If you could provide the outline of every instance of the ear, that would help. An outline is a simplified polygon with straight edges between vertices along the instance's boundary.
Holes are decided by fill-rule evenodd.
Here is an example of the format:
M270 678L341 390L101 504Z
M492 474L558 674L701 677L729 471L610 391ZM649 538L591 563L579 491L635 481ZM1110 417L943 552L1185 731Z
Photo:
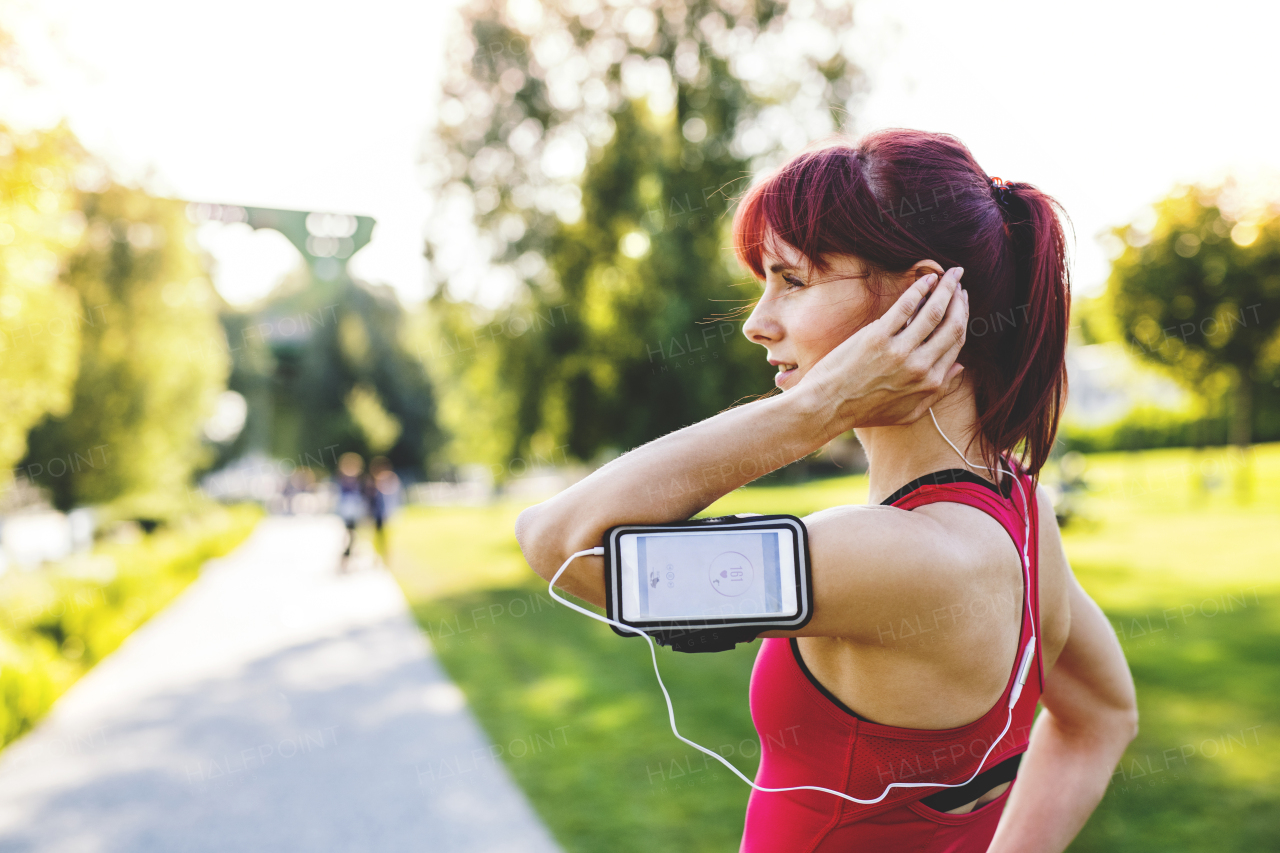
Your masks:
M926 275L932 273L941 277L945 272L942 266L935 261L930 259L918 261L910 267L906 275L913 282Z

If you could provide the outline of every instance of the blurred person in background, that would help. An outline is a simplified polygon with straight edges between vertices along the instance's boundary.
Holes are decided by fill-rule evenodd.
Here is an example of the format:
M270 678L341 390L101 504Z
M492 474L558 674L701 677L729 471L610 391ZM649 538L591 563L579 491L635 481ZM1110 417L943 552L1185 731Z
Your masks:
M374 523L375 531L375 547L384 564L388 558L384 526L385 522L394 512L398 505L400 486L400 482L387 457L379 456L370 461L369 474L364 483L364 491L368 512Z
M336 509L338 515L343 519L347 533L345 549L342 556L341 569L345 570L354 545L356 527L366 511L367 507L364 483L361 476L364 469L364 459L357 453L349 452L344 454L339 458L337 482L339 491Z
M286 480L283 488L284 508L286 514L309 513L313 511L314 503L313 492L316 480L314 471L307 467L298 467Z

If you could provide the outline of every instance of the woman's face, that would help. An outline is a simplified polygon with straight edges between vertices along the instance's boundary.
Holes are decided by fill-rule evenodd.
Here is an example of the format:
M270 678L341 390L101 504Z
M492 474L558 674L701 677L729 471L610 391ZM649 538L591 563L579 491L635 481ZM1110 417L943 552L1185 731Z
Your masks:
M803 256L793 247L780 240L771 239L763 257L766 276L763 295L744 324L743 331L750 341L765 347L769 362L779 367L774 383L784 391L793 387L815 363L864 325L879 316L879 298L870 279L867 263L852 255L834 255L827 258L833 264L827 273L819 273L811 269Z

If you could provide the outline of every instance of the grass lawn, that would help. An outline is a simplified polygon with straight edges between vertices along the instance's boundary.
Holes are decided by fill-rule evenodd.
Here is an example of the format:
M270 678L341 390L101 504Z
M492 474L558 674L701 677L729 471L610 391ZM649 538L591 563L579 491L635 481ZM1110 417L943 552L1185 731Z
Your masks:
M1173 450L1091 456L1084 478L1090 487L1079 517L1063 533L1075 573L1112 620L1138 684L1142 731L1117 769L1107 796L1071 849L1077 851L1136 849L1242 851L1280 849L1280 748L1277 744L1280 685L1280 444L1257 447L1250 461L1251 499L1243 504L1232 485L1245 464L1238 452ZM736 851L749 789L724 768L673 738L643 640L626 638L555 603L524 563L511 530L522 504L501 504L483 508L409 508L397 517L391 529L391 564L424 630L494 742L503 746L507 766L563 846L570 851ZM658 652L683 734L728 756L749 777L756 770L758 747L747 704L747 683L758 643L714 656ZM828 506L866 501L865 477L843 477L804 484L748 487L723 498L705 514L747 511L805 514ZM1200 480L1218 485L1202 493Z

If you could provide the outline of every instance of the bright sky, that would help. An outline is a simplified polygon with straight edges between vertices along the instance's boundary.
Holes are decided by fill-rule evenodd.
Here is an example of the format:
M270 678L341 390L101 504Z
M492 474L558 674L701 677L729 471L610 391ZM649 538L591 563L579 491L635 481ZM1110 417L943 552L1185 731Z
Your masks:
M0 80L0 117L17 123L46 124L65 114L81 139L125 176L147 175L151 191L194 200L370 214L379 220L372 243L351 262L357 275L391 284L410 302L424 293L423 228L429 204L417 175L419 153L438 90L440 39L453 0L365 0L361 3L226 0L214 5L155 0L7 0L2 19L21 43L43 88L33 97ZM1280 4L1237 2L1187 5L1088 0L1066 4L937 0L867 0L858 4L858 38L873 87L854 129L903 125L954 133L967 143L990 174L1037 184L1062 200L1076 227L1076 292L1094 293L1106 276L1107 259L1095 236L1107 226L1128 222L1179 181L1219 178L1227 169L1258 175L1280 174L1280 114L1272 107L1279 73L1270 41L1280 28ZM218 285L233 302L261 295L297 258L273 231L249 235L244 228L201 235L219 262Z
M19 98L14 90L0 89L0 118L18 112L30 123L52 123L65 114L81 140L125 176L152 175L147 185L155 193L188 199L246 205L368 214L378 219L373 241L350 262L353 273L394 285L405 300L419 299L424 291L423 224L429 207L416 172L421 144L438 87L441 25L450 3L367 0L357 3L232 0L201 4L156 0L20 0L28 8L0 19L24 22L13 34L45 86L36 98ZM211 225L201 237L220 263L216 282L229 300L242 301L262 294L299 261L297 252L276 231L249 232L248 226Z
M1206 3L1081 0L1065 3L904 0L868 0L859 6L873 85L858 128L905 126L952 133L966 143L989 175L1034 183L1063 203L1075 229L1074 290L1089 295L1104 285L1110 263L1096 235L1111 226L1132 222L1178 182L1216 181L1229 170L1268 184L1272 199L1280 198L1280 115L1274 107L1280 70L1275 58L1274 35L1280 27L1280 4L1234 0Z

